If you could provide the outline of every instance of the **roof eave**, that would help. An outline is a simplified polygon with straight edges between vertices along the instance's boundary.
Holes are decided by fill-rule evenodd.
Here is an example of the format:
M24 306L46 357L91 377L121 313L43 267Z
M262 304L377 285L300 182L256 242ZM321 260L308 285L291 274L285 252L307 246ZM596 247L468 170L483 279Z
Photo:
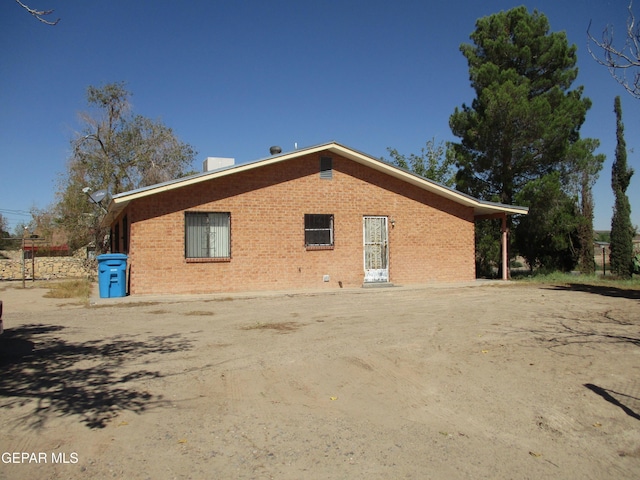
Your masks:
M528 215L528 207L514 206L489 202L485 202L479 201L477 206L474 209L474 216L477 217L489 216L497 214L516 215Z
M496 213L506 213L507 215L524 214L528 214L528 208L478 200L474 197L458 191L434 181L400 168L388 163L352 149L348 148L336 143L328 149L341 154L342 156L366 165L377 170L391 175L421 188L449 199L455 202L474 208L474 216L486 215Z
M456 202L474 208L474 216L496 213L515 214L527 214L528 209L524 207L513 206L481 201L475 198L393 165L342 145L336 142L322 144L272 156L241 165L229 167L174 180L112 196L107 213L100 225L109 226L127 206L132 201L136 199L218 178L269 165L286 161L290 159L323 151L329 151L389 175Z

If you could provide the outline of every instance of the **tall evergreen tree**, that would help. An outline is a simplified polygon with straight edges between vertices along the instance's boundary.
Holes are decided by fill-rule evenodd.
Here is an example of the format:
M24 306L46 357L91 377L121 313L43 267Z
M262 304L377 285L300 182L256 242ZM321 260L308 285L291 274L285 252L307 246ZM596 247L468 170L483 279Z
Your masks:
M616 115L616 132L617 142L615 154L615 160L612 167L612 187L615 197L614 209L611 229L610 254L611 272L623 278L630 278L633 271L632 259L633 255L633 237L635 232L630 220L631 208L626 192L634 171L627 166L626 143L624 139L624 127L622 121L622 112L620 96L616 96L614 103L614 111Z
M598 178L601 169L606 158L604 154L593 154L601 143L596 139L586 138L575 142L571 147L568 153L563 174L566 179L568 193L576 198L578 217L577 227L578 249L578 260L581 273L590 275L595 273L593 219L594 213L594 200L592 192L593 186Z
M460 48L468 63L471 84L477 95L470 106L463 104L461 109L456 108L449 121L453 134L462 140L453 144L458 170L456 181L458 189L483 199L512 204L516 194L530 181L541 178L558 169L570 145L579 138L579 130L591 105L590 99L582 98L583 86L570 90L578 72L575 45L570 46L564 32L549 33L548 18L534 10L531 14L522 6L479 19L471 36L472 44L463 44Z
M578 73L575 45L569 46L564 32L550 33L547 17L535 11L530 15L525 6L478 19L475 32L470 36L475 45L463 44L460 48L468 62L471 84L477 95L471 106L463 105L461 109L456 108L449 121L453 134L462 140L454 144L456 159L461 170L458 181L467 192L485 199L512 203L515 193L530 180L538 178L554 170L565 154L570 143L577 140L579 130L591 105L590 99L582 98L583 87L569 90Z

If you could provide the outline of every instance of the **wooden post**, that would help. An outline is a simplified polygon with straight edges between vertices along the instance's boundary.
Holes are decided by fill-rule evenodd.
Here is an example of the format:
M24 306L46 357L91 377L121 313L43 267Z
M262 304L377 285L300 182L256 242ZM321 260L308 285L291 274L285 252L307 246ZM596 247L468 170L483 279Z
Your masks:
M508 248L508 234L507 221L506 214L502 213L502 225L501 229L502 233L502 263L503 267L502 278L504 280L508 280L509 278Z
M35 242L32 238L31 242L32 246L31 244L32 273L32 283L36 282L35 281Z
M508 238L507 215L504 211L499 213L480 215L475 216L475 220L497 219L501 219L501 258L503 267L502 278L503 280L507 280L510 278L510 274L508 260Z

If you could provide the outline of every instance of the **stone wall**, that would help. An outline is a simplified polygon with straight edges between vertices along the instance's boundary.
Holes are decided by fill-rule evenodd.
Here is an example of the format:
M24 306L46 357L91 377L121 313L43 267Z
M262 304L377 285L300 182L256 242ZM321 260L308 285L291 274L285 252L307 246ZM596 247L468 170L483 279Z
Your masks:
M97 277L97 261L88 259L81 255L76 256L56 257L36 257L32 262L32 259L26 259L24 263L24 268L25 278L30 280L34 279L34 269L35 271L35 280L41 280L88 277L94 278ZM1 255L6 258L0 258L0 280L21 280L23 277L23 264L21 258L22 251L1 251Z

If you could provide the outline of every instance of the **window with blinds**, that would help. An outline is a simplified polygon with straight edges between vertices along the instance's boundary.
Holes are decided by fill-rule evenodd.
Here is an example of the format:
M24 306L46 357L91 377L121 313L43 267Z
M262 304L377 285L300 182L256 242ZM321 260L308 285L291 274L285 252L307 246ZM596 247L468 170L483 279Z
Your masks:
M212 258L227 259L231 257L230 246L230 212L221 213L185 212L185 254L186 258Z

